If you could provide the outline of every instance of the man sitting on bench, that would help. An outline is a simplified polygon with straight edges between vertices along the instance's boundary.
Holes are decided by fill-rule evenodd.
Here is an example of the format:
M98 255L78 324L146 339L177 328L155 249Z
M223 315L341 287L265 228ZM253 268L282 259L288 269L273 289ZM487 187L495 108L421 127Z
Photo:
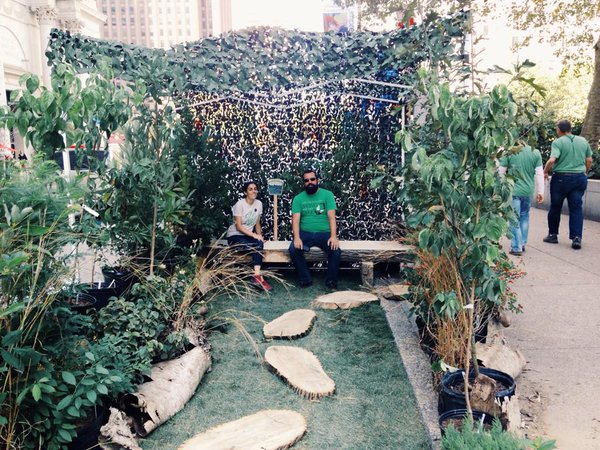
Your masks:
M315 170L309 169L303 172L304 191L294 197L292 204L292 223L293 239L289 248L290 257L298 273L300 286L305 287L312 285L312 281L304 255L304 251L309 251L312 246L318 247L328 255L328 261L326 283L327 288L333 290L337 289L337 279L341 254L337 237L336 212L336 205L333 193L325 189L319 187L317 174Z

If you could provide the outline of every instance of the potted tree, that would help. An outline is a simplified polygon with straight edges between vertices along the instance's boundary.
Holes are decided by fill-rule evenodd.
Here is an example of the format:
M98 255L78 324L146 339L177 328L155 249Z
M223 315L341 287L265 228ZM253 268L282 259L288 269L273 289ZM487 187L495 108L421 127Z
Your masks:
M494 405L495 381L478 369L475 333L489 313L502 308L515 307L502 272L512 265L498 243L508 229L508 219L512 216L510 184L496 175L495 159L506 149L511 148L515 138L511 127L518 111L505 86L497 86L486 96L458 96L451 93L448 86L433 83L428 90L429 110L424 126L399 131L397 138L410 158L406 169L391 179L390 186L405 205L407 225L418 233L417 242L418 248L417 271L424 273L436 263L445 269L445 280L427 285L427 300L417 304L416 309L425 323L435 322L446 335L443 344L450 340L456 345L449 350L455 358L452 362L466 374L462 379L464 406L472 418L473 402L478 409L497 411Z

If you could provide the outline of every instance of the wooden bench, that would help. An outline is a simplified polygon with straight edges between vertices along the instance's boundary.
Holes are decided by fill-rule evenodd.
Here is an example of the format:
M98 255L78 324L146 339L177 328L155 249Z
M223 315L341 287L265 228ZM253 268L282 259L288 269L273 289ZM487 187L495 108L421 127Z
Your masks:
M413 253L413 247L394 241L346 241L342 240L338 242L342 251L341 260L347 262L356 262L360 263L361 276L363 284L373 285L374 273L374 264L378 262L398 262L407 260L407 256ZM289 252L290 241L266 241L264 245L263 256L263 262L268 263L291 263ZM312 247L309 251L305 253L305 259L310 262L323 261L327 260L326 254L317 247ZM213 249L227 247L227 241L223 240L213 242L209 248Z

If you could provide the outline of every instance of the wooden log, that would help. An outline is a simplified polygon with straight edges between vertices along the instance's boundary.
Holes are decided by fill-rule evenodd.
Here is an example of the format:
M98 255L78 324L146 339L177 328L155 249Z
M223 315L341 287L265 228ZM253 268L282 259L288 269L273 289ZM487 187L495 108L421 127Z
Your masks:
M310 330L313 324L316 319L316 315L314 311L306 309L296 309L298 310L289 311L270 322L263 327L264 336L267 338L282 339L295 339L306 335Z
M341 260L347 262L365 261L378 262L397 262L406 260L408 255L412 254L413 250L412 246L401 244L395 241L340 241L340 248L342 251ZM264 243L263 257L263 261L267 263L290 263L289 249L290 241L268 241ZM305 253L305 259L310 262L327 260L326 254L318 248L314 247ZM222 248L227 247L226 241L219 240L215 242L211 248ZM250 260L249 255L246 259Z
M196 347L178 358L156 364L152 369L149 377L151 381L144 383L138 387L138 392L124 395L123 402L127 411L136 411L131 416L137 434L144 437L179 411L184 406L194 393L204 374L211 366L210 355L200 347Z
M314 354L302 348L287 346L270 346L265 353L265 361L275 373L281 377L299 394L312 400L331 395L335 392L335 383L324 371L320 362Z
M374 263L370 261L362 261L360 266L361 274L361 281L363 285L368 286L373 286L374 282Z
M213 428L194 437L180 446L178 450L224 450L239 449L272 450L287 449L303 437L307 429L307 423L303 416L297 412L286 410L265 410Z

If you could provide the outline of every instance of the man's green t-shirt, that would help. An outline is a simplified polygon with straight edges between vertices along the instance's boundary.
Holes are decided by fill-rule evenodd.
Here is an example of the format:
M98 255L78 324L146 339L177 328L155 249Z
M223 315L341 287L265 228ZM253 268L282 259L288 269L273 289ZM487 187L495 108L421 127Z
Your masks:
M524 146L519 152L500 159L500 165L507 168L507 173L515 178L515 183L513 191L513 196L526 197L531 197L535 191L534 187L535 169L542 166L542 159L539 150L533 149L529 146Z
M585 161L587 157L591 157L592 153L590 145L586 139L580 136L576 136L571 134L567 134L558 138L552 142L550 157L556 158L556 161L552 169L553 173L586 173L586 168Z
M300 213L300 230L310 232L330 232L329 221L327 217L327 212L331 210L336 210L336 205L334 196L332 192L320 187L317 192L312 195L302 192L294 197L292 204L292 214Z

